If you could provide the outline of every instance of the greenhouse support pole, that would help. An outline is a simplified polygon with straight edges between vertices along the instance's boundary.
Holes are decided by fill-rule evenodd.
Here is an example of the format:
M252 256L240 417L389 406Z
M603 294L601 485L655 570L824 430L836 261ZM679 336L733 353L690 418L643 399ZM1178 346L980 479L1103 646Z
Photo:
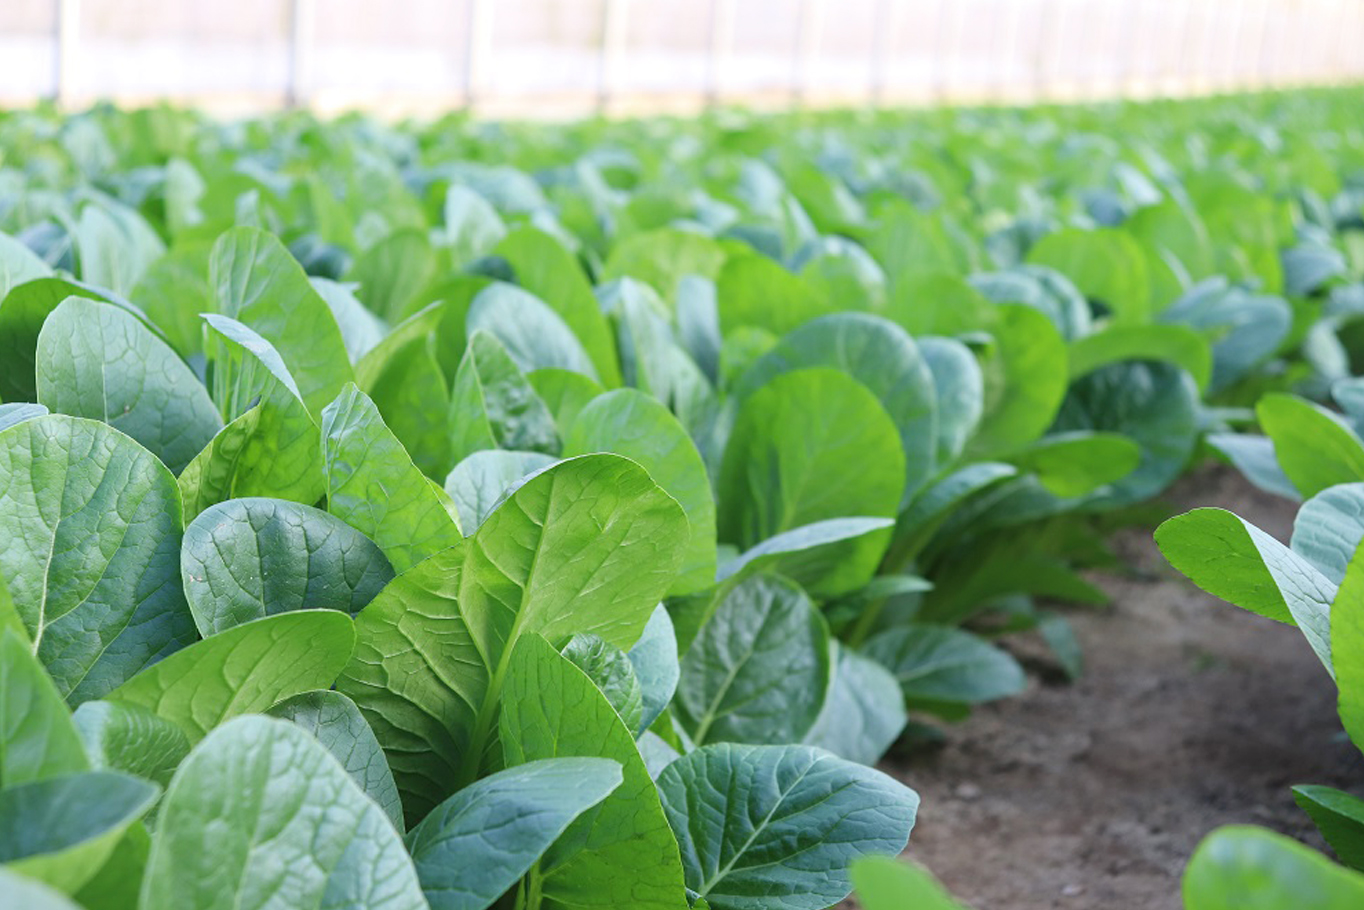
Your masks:
M603 15L598 65L597 106L598 113L605 114L609 111L613 95L617 89L628 31L628 0L606 0Z
M74 93L80 18L80 0L55 0L54 62L52 96L54 102L65 109L70 106Z
M289 41L285 98L285 105L290 109L306 106L310 99L312 31L316 13L315 0L291 0L289 23Z
M868 95L869 102L874 106L880 106L884 103L886 86L886 71L888 63L890 40L895 27L896 12L900 4L892 0L876 0L873 16L873 30Z
M808 81L810 72L817 58L820 33L822 5L821 0L800 0L797 13L797 31L791 79L791 96L793 104L800 106L808 101Z
M735 0L711 0L709 41L707 51L705 96L707 105L714 106L721 102L725 77L729 69L733 49L736 7Z
M471 110L482 95L482 71L486 61L490 56L493 32L493 0L468 0L463 81L464 107Z

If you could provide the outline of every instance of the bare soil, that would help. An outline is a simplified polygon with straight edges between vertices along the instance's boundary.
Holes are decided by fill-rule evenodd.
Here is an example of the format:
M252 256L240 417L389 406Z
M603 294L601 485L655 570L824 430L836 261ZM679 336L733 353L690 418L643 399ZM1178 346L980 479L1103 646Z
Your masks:
M1322 783L1358 791L1364 787L1364 760L1344 737L1336 715L1333 684L1297 630L1241 611L1197 590L1163 561L1148 531L1121 532L1114 545L1133 571L1093 579L1112 594L1112 606L1102 611L1070 614L1085 653L1086 671L1074 685L1035 675L1025 695L981 708L967 721L948 728L944 747L890 759L881 766L919 791L923 801L908 855L927 866L961 899L983 910L1107 909L1178 910L1181 870L1200 839L1219 825L1252 822L1324 847L1288 789L1295 783ZM1203 504L1227 507L1286 541L1296 506L1253 489L1231 470L1216 468L1196 472L1166 497L1181 510Z

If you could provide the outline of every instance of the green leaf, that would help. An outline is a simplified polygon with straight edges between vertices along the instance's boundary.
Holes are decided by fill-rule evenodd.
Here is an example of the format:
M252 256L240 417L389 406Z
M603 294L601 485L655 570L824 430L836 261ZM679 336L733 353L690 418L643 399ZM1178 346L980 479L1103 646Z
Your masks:
M1261 490L1295 501L1301 501L1300 494L1284 472L1277 459L1273 442L1268 437L1234 433L1214 433L1204 438L1208 445L1225 456L1248 481Z
M203 316L216 340L214 362L215 399L225 415L236 415L182 473L179 485L188 511L195 515L214 502L241 496L269 496L310 504L320 499L324 491L319 427L298 394L297 385L272 346L251 329L229 318L208 314Z
M406 838L431 910L483 910L514 885L575 820L618 788L623 780L619 763L604 758L576 757L533 761L496 773L472 784L440 804Z
M491 743L501 690L516 639L533 631L561 643L577 632L593 633L617 647L628 647L638 638L675 573L686 532L684 513L637 465L619 456L600 454L566 460L532 477L507 498L462 545L441 552L396 577L357 618L360 644L337 687L358 703L386 748L409 817L418 818L460 786L476 778Z
M1063 338L1047 317L1036 310L1022 304L999 304L997 325L992 328L996 349L984 360L985 396L984 415L975 437L966 450L978 456L1015 448L1039 438L1052 423L1065 396L1068 379L1067 351Z
M1042 486L1057 497L1071 498L1087 495L1106 485L1119 481L1138 467L1142 454L1140 447L1132 440L1118 434L1072 431L1047 435L1010 457L1011 461L1023 470L1035 474Z
M51 412L46 407L40 404L19 402L13 403L0 404L0 432L20 422L43 416Z
M401 352L418 340L436 334L447 311L447 304L443 301L437 301L414 313L398 324L360 358L355 367L356 385L368 394Z
M446 478L444 489L454 502L459 512L462 526L471 533L477 529L506 496L528 476L553 464L557 459L542 453L490 449L471 453L458 464Z
M174 351L127 311L115 306L74 296L68 298L49 315L37 340L36 365L38 400L54 412L105 421L156 454L174 472L180 472L223 426L207 390Z
M1011 465L995 462L979 462L965 466L942 478L919 493L899 517L889 563L895 565L905 565L925 547L946 519L968 499L1017 475L1017 469Z
M1338 688L1338 712L1344 728L1357 747L1364 742L1364 557L1358 549L1351 560L1343 582L1329 610L1329 645L1337 667L1334 671ZM1316 648L1316 642L1309 636L1309 641Z
M643 715L643 692L632 662L625 651L603 641L598 635L580 633L573 636L560 653L590 678L633 735L646 727L641 726Z
M486 331L502 342L511 358L523 372L546 368L564 369L582 373L596 380L596 371L587 353L566 323L546 304L534 295L516 286L498 282L481 291L472 302L466 318L466 331L471 336L478 331Z
M635 733L640 733L650 728L671 702L675 693L680 676L680 668L676 635L669 613L663 605L659 605L654 611L638 640L627 653L641 687L642 701L642 715Z
M485 332L474 332L469 339L468 347L456 373L451 398L449 424L452 434L452 454L457 462L475 451L493 448L556 453L560 446L554 419L529 382L498 339Z
M142 823L135 823L126 830L99 871L82 886L74 897L85 910L126 910L137 905L151 841L146 825L151 812Z
M312 277L309 282L328 305L341 333L350 361L355 364L381 343L387 328L382 321L365 307L348 286L325 278Z
M946 272L926 272L893 282L889 297L887 315L917 338L931 333L941 335L957 335L987 328L993 320L994 304L963 278ZM888 268L894 268L895 263L887 263Z
M237 715L259 712L287 697L332 685L351 656L355 643L355 628L349 616L330 610L305 610L276 615L235 626L189 646L141 672L108 695L110 700L140 706L180 726L195 743L224 720Z
M148 266L166 252L164 243L137 211L110 200L84 206L72 233L78 255L80 276L85 282L123 294L128 293Z
M1294 316L1289 302L1277 297L1253 294L1243 288L1229 285L1223 277L1198 284L1162 314L1162 321L1183 323L1204 333L1211 340L1212 368L1208 389L1212 394L1227 389L1271 358L1289 335Z
M277 349L298 385L299 395L314 418L341 392L344 385L354 379L344 341L330 308L310 283L305 272L277 237L253 227L235 227L222 234L214 244L210 264L210 284L214 290L217 311L250 327Z
M1069 372L1072 381L1110 364L1127 360L1162 360L1170 362L1189 373L1201 391L1206 391L1212 374L1212 350L1205 338L1186 326L1170 324L1113 326L1073 341L1069 347Z
M89 765L80 737L60 694L21 636L15 630L0 630L0 789L47 778L87 770Z
M242 717L211 733L182 764L166 793L139 903L142 910L289 910L300 907L364 907L376 910L424 910L426 906L413 864L391 822L317 741L293 724L262 717Z
M716 277L717 296L722 334L726 338L735 329L742 326L761 327L777 335L782 335L817 317L833 312L836 308L812 289L806 282L765 255L730 256Z
M339 761L360 789L381 808L399 832L404 828L401 804L396 785L377 738L354 703L338 691L316 690L294 696L272 706L267 712L272 716L290 721L308 732Z
M593 399L603 393L603 388L590 378L582 374L566 370L547 369L534 371L526 377L536 394L543 402L553 416L553 420L561 437L565 434L583 408Z
M667 301L675 301L679 284L684 276L693 274L714 280L726 258L725 251L716 240L695 231L669 227L636 233L615 245L611 250L603 267L601 277L602 282L628 276L649 284Z
M634 460L647 470L654 481L680 504L688 518L690 533L678 577L668 591L670 595L687 594L713 586L716 574L715 501L703 461L687 432L667 408L654 399L634 389L619 389L596 397L581 410L565 436L563 446L564 457L595 452L612 452Z
M903 695L896 677L876 661L831 641L829 645L834 671L824 702L814 723L802 740L804 744L823 748L843 758L865 765L874 765L897 739L908 721Z
M1290 548L1309 562L1335 585L1342 584L1350 565L1364 538L1364 483L1350 483L1329 487L1305 502L1295 516Z
M750 547L779 533L822 520L849 516L894 517L899 507L906 474L904 457L896 427L872 393L846 374L828 369L810 369L781 374L753 393L741 408L724 454L717 490L720 502L718 522L720 540ZM844 565L834 574L839 583L823 582L828 588L855 589L871 577L889 536L885 533L862 536L849 543Z
M1067 228L1044 237L1028 251L1028 263L1049 266L1065 274L1088 299L1100 301L1114 313L1115 322L1122 324L1143 324L1149 319L1149 280L1145 257L1135 240L1120 230L1105 228L1093 229Z
M80 706L74 714L74 722L94 769L118 771L151 781L162 787L167 786L173 773L190 749L189 739L177 725L135 705L105 701L90 701Z
M906 493L916 490L934 470L937 438L937 400L933 374L912 338L900 327L884 318L861 313L843 313L815 319L789 333L749 369L734 392L744 398L776 377L798 370L824 367L839 370L859 382L876 397L897 428L906 464Z
M437 275L438 262L425 231L414 228L404 228L394 231L359 253L346 279L359 283L358 295L370 310L394 323L408 315L412 303Z
M1157 528L1154 538L1167 560L1203 590L1242 608L1282 623L1297 624L1325 666L1331 672L1331 603L1337 596L1337 586L1311 563L1264 532L1228 511L1203 507L1169 519Z
M1285 836L1251 826L1227 826L1214 831L1198 846L1185 871L1182 888L1185 910L1282 910L1289 907L1310 907L1314 910L1353 910L1364 902L1364 875L1336 865L1322 855Z
M416 466L428 477L439 477L449 468L450 432L448 417L450 408L449 383L438 362L434 338L429 336L414 342L399 354L368 391L386 424L408 452Z
M382 420L373 402L351 384L322 413L323 460L327 483L328 511L371 538L399 573L437 551L458 544L463 536L442 492L421 473Z
M799 741L811 728L823 704L830 680L829 635L826 624L807 595L796 585L779 577L757 575L730 588L683 658L675 708L695 743L730 741L773 744Z
M765 539L722 565L717 572L717 581L723 582L733 577L765 570L786 576L805 587L807 579L817 582L820 576L832 570L830 563L842 557L836 544L887 529L895 524L891 518L850 517L823 520L800 526Z
M8 907L19 907L25 910L86 910L83 906L78 905L59 892L36 880L0 867L0 905Z
M11 290L21 284L52 275L52 268L40 257L19 240L0 231L0 300L4 300Z
M952 627L921 624L912 624L893 628L871 637L862 649L863 654L893 672L911 708L917 702L961 704L977 704L1017 694L1025 687L1026 679L1021 667L1012 656L974 634Z
M865 910L904 910L911 907L915 910L967 910L948 894L926 869L914 864L889 857L873 856L855 860L850 869L851 878L859 901Z
M897 855L907 843L919 802L917 794L886 775L811 747L717 744L701 748L671 763L659 776L658 786L668 818L681 848L688 890L717 910L822 910L846 898L851 886L847 870L850 861L869 854Z
M1290 394L1271 393L1261 398L1256 407L1256 414L1265 433L1273 440L1276 457L1283 470L1303 497L1308 498L1333 485L1364 480L1364 442L1340 420L1318 406Z
M918 349L930 371L935 398L936 422L936 442L935 463L940 467L952 464L961 454L983 417L984 403L984 376L979 363L966 345L952 339L930 337L918 339Z
M532 634L519 639L511 656L500 723L501 738L510 767L547 758L584 756L611 759L621 764L623 782L593 812L583 816L553 845L529 876L532 892L541 895L540 908L628 908L680 910L685 898L678 849L663 812L658 793L635 746L633 735L588 677L540 637Z
M1364 866L1364 801L1350 794L1331 787L1315 785L1299 785L1292 788L1296 804L1307 813L1332 849L1343 863L1356 870Z
M395 575L386 557L370 539L334 516L308 506L271 498L234 499L211 507L199 515L185 530L180 559L185 593L200 633L207 636L264 616L300 609L333 609L356 615Z
M99 771L78 773L5 787L0 793L0 866L44 882L65 893L74 893L95 874L114 849L124 831L150 809L161 790L154 784L123 774Z
M502 218L488 201L478 192L454 183L447 188L443 209L445 233L444 240L451 250L452 261L459 266L490 254L507 233L507 228Z
M9 478L0 496L0 571L36 653L70 704L104 696L137 672L194 639L193 623L180 586L178 561L181 533L179 493L172 475L158 459L118 431L100 422L51 414L22 422L0 433L0 477Z
M39 278L14 286L0 302L0 397L10 400L30 401L36 399L36 350L41 329L47 317L61 302L74 295L99 299L102 295L96 290L68 280L53 277Z

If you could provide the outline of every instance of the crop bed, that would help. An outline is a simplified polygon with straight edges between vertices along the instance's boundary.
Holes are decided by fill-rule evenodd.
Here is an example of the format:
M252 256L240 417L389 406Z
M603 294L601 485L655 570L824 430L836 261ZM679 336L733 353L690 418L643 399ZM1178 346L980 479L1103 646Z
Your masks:
M1356 743L1364 721L1364 379L1364 141L1355 89L1132 106L753 116L527 126L448 119L421 125L289 115L225 124L178 110L0 113L0 906L47 908L235 908L821 910L857 893L868 910L952 901L918 868L899 861L919 812L914 763L980 706L1083 675L1086 641L1131 617L1068 616L1111 600L1096 571L1123 572L1136 551L1109 545L1152 531L1169 562L1210 593L1302 631ZM1181 890L1188 910L1295 906L1307 890L1349 908L1363 897L1364 802L1320 784L1293 791L1343 865L1262 828L1219 829L1193 854ZM1304 501L1288 547L1227 511L1201 508L1173 518L1160 497L1205 460L1224 461L1271 497ZM978 778L952 785L957 801L991 786ZM1046 728L1055 745L1089 731Z

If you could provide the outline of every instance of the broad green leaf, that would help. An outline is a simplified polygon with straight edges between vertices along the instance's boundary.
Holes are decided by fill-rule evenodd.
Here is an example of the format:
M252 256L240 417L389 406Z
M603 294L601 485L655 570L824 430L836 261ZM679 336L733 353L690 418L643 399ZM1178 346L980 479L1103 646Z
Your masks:
M15 630L0 630L0 788L6 788L46 778L88 770L89 764L80 737L60 694L47 674L31 652L26 641Z
M272 706L267 712L272 716L290 721L308 732L338 760L361 790L375 802L399 831L404 829L400 797L378 740L354 703L338 691L316 690L294 696Z
M1085 296L1064 273L1043 265L1027 264L1012 266L1004 270L973 275L969 280L973 287L997 304L1023 305L1043 314L1056 328L1067 342L1088 335L1092 331L1093 317L1091 307Z
M415 465L428 477L439 477L448 469L450 461L449 383L437 360L434 336L417 340L398 354L368 392L386 424L410 455Z
M593 399L603 393L603 388L587 376L569 370L548 369L535 371L526 376L535 393L544 403L552 415L560 437L566 433L582 409Z
M126 434L159 457L174 472L179 473L223 426L207 390L175 352L128 312L109 304L70 296L49 315L38 338L36 376L39 401L54 412L104 421Z
M668 818L680 846L689 894L707 901L714 910L822 910L845 898L851 888L847 868L851 860L871 854L896 855L905 847L920 802L916 793L884 774L811 747L717 744L701 748L671 763L659 776L658 786Z
M180 498L173 476L157 458L118 431L100 422L51 414L20 423L0 433L0 476L8 479L0 495L0 573L36 652L69 704L102 697L142 669L193 640L193 623L181 589L177 564L181 534Z
M1206 436L1207 443L1231 461L1247 480L1260 489L1291 500L1300 501L1301 497L1296 488L1284 472L1277 459L1273 442L1268 437L1233 433L1217 433Z
M178 725L196 742L225 720L236 715L259 712L290 696L333 685L355 647L355 628L349 616L332 610L308 610L280 614L235 626L189 646L141 672L108 695L110 700L140 706Z
M830 641L833 675L821 709L813 725L803 738L804 744L822 748L848 760L873 766L898 738L908 720L903 697L897 678L877 662L852 650L840 647L836 641Z
M1337 594L1337 586L1311 563L1264 532L1228 511L1203 507L1165 521L1155 532L1156 543L1172 565L1205 591L1238 606L1277 621L1297 625L1331 673L1331 605Z
M1126 360L1162 360L1170 362L1188 372L1200 390L1206 391L1212 374L1212 351L1207 340L1188 327L1175 324L1113 326L1074 341L1069 346L1069 368L1072 381L1110 364Z
M541 897L537 909L600 908L607 910L622 907L680 910L685 896L677 846L660 803L659 795L634 744L633 735L588 677L538 635L525 635L516 643L508 668L499 732L509 767L548 758L585 756L611 759L621 764L622 782L593 812L583 816L550 848L528 879Z
M327 483L328 511L371 538L399 573L432 554L462 540L458 524L441 491L422 474L382 420L373 402L351 384L322 413L323 460Z
M180 559L185 594L201 634L207 636L264 616L300 609L333 609L356 615L393 577L393 568L374 542L341 520L312 507L275 499L245 498L214 505L199 515L185 530Z
M937 397L932 373L911 336L889 320L868 314L846 313L818 318L790 332L752 366L734 392L745 397L777 377L798 370L825 367L841 371L856 380L873 393L897 427L906 464L906 493L916 490L933 471L937 439Z
M52 272L51 267L40 257L19 240L0 231L0 301L4 299L14 287L29 281L50 276Z
M297 385L273 347L250 328L228 318L207 313L204 318L215 338L213 397L230 421L181 474L180 487L188 511L195 515L214 502L241 496L269 496L310 504L320 499L324 492L320 430L298 393Z
M984 413L978 432L966 450L979 456L1013 448L1035 440L1050 426L1065 396L1068 379L1068 364L1065 342L1047 317L1034 309L1020 304L1000 304L997 324L992 329L995 349L984 359L985 397Z
M672 621L666 608L660 604L654 611L639 638L627 653L641 687L642 703L642 714L636 734L650 728L671 702L675 693L680 675L677 640Z
M1334 864L1319 853L1287 837L1263 829L1246 826L1226 826L1215 831L1203 840L1190 860L1183 877L1182 890L1185 910L1283 910L1290 907L1318 910L1356 910L1364 900L1364 875Z
M1338 593L1329 608L1329 644L1334 662L1339 664L1334 669L1338 690L1338 712L1344 728L1357 747L1364 742L1364 558L1357 549L1352 558ZM1317 642L1309 635L1309 642L1317 649ZM1327 663L1328 670L1333 669L1332 663Z
M466 333L471 336L478 331L486 331L501 341L511 358L523 372L547 368L565 369L582 373L596 380L596 370L582 345L565 322L546 304L531 293L513 285L495 282L475 297L466 316Z
M715 501L703 461L691 439L676 418L658 401L634 389L619 389L596 397L581 410L563 439L563 455L567 457L594 452L612 452L634 460L648 471L653 480L680 504L687 516L690 532L679 575L667 592L671 595L687 594L713 586L716 573L715 523Z
M1299 785L1292 788L1296 804L1309 815L1338 858L1345 864L1357 870L1364 866L1364 800L1332 787L1313 785Z
M894 525L894 519L851 517L828 519L800 526L768 538L721 565L717 573L717 580L722 582L737 575L766 570L786 576L803 585L806 578L817 582L819 577L833 568L828 562L842 555L834 544L887 529Z
M891 857L873 856L855 860L850 869L851 879L858 899L865 910L967 910L948 894L925 868Z
M899 517L891 550L891 565L906 564L923 549L948 517L968 499L1017 475L1017 469L1011 465L995 462L977 462L963 467L945 476L919 493Z
M129 294L175 350L183 357L203 351L200 314L212 310L212 293L208 284L208 267L210 248L209 243L195 243L185 246L179 245L149 265Z
M988 328L993 319L994 307L991 301L962 277L944 272L934 272L915 275L892 284L886 316L895 321L916 337L929 334L956 335Z
M1364 538L1364 483L1350 483L1329 487L1306 501L1295 516L1290 548L1304 558L1334 584L1342 584L1350 564Z
M396 322L407 316L412 308L411 304L437 275L438 263L425 230L401 227L359 253L346 279L359 283L358 296L371 311L392 322Z
M293 910L300 907L364 907L376 910L425 910L426 906L412 861L388 817L355 784L338 761L310 735L291 723L262 717L242 717L212 732L188 757L177 772L164 799L140 901L141 910Z
M680 719L697 745L720 740L772 744L800 741L811 728L824 701L831 675L828 628L809 597L796 585L779 577L760 575L745 580L729 589L683 658L675 706Z
M1276 457L1284 472L1304 498L1313 496L1331 485L1364 480L1364 442L1340 420L1314 404L1292 395L1272 393L1261 398L1256 407L1256 414L1265 433L1273 440Z
M764 255L733 256L727 260L716 277L718 303L722 335L726 337L736 328L743 326L761 327L777 335L783 335L812 319L835 311L836 307L817 293L803 280Z
M112 852L124 831L150 809L161 791L155 784L119 773L98 771L71 774L6 787L0 791L0 865L72 895L96 873Z
M94 770L118 771L151 781L165 788L179 763L190 751L189 739L177 725L135 705L100 700L83 703L75 713L73 719Z
M447 799L408 834L406 841L431 910L483 910L514 886L576 819L599 803L622 784L620 763L597 757L558 757L527 763L498 772L472 784Z
M36 351L41 329L47 317L62 302L72 296L83 296L99 300L102 296L97 290L72 281L54 277L42 277L12 287L6 296L0 299L0 399L30 401L36 398Z
M719 540L749 547L779 533L821 520L849 516L892 517L897 513L906 477L904 457L896 427L872 393L846 374L828 369L809 369L779 375L751 395L741 408L724 454L719 481ZM845 564L836 572L840 588L857 587L871 577L889 534L871 534L849 542Z
M27 910L86 910L61 893L34 879L0 867L0 905L23 908Z
M1142 454L1140 447L1130 439L1114 433L1072 431L1047 435L1012 456L1010 460L1021 469L1035 474L1042 486L1055 495L1069 498L1083 496L1125 477L1138 467Z
M355 367L356 385L368 394L375 384L402 351L406 350L413 342L436 333L446 313L446 304L442 301L437 301L414 313L397 325L359 359Z
M643 711L643 691L631 660L625 651L603 641L598 635L580 633L573 636L561 650L562 655L586 674L616 712L632 735L648 727L642 727Z
M454 184L447 188L443 209L444 241L451 250L452 261L459 266L489 254L507 234L507 228L502 218L488 201L477 192L465 186Z
M137 905L151 841L146 827L152 812L142 822L131 825L118 841L110 855L96 874L85 883L75 895L75 899L86 910L126 910Z
M42 404L18 402L12 403L0 404L0 432L12 426L23 421L43 416L51 412Z
M667 301L675 301L679 284L686 275L697 275L711 279L715 278L726 259L725 251L714 239L697 232L671 227L657 229L634 234L613 247L604 264L601 279L605 281L628 276L649 284Z
M547 303L556 311L584 347L604 385L610 389L620 384L620 373L610 329L598 306L587 277L573 255L554 237L533 227L523 226L512 230L497 246L495 252L511 265L518 284Z
M474 332L469 339L468 347L456 373L451 398L449 425L452 435L452 455L457 462L475 451L496 448L553 453L559 450L559 438L554 419L527 379L498 339L485 332Z
M984 376L978 361L965 345L953 339L929 337L918 339L918 348L930 371L935 398L936 419L935 423L936 439L935 464L941 468L951 464L961 455L983 416L984 402Z
M892 628L869 639L862 650L864 655L890 670L897 680L910 706L923 702L959 704L977 704L1016 694L1023 690L1026 680L1020 665L1012 656L981 638L963 630L945 626L914 624Z
M1113 313L1115 322L1122 324L1143 324L1149 319L1150 292L1146 260L1137 242L1121 231L1107 228L1091 229L1068 228L1045 236L1028 251L1027 262L1052 267L1069 277L1087 298L1100 301Z
M240 321L268 341L279 353L298 385L299 396L315 418L354 377L342 335L330 308L309 282L306 273L277 237L253 227L234 227L220 236L214 245L210 263L210 284L213 288L218 313Z
M524 452L499 449L490 449L473 452L456 465L445 480L444 489L454 502L459 512L462 527L470 533L477 529L498 504L528 476L547 467L557 459L539 452Z
M520 636L534 632L561 644L576 632L593 633L618 647L629 647L639 636L674 575L687 529L682 511L639 466L619 456L600 454L566 460L533 476L508 497L462 545L442 551L396 577L357 618L360 646L337 687L357 702L385 746L409 817L418 818L460 786L476 778L494 734L497 708L512 649Z
M103 201L99 204L87 204L82 210L74 229L74 240L78 256L80 277L86 282L123 294L128 293L149 265L166 252L164 243L140 214L131 208L109 201Z
M309 280L314 289L328 305L341 333L350 362L357 363L380 343L386 333L386 327L381 320L365 307L352 291L351 287L328 279L314 277Z
M1218 278L1204 282L1194 287L1161 315L1162 322L1183 323L1204 333L1211 341L1212 369L1207 389L1213 393L1225 390L1263 364L1278 350L1289 334L1294 314L1287 301L1277 297L1253 294L1242 288L1228 285L1225 279Z

